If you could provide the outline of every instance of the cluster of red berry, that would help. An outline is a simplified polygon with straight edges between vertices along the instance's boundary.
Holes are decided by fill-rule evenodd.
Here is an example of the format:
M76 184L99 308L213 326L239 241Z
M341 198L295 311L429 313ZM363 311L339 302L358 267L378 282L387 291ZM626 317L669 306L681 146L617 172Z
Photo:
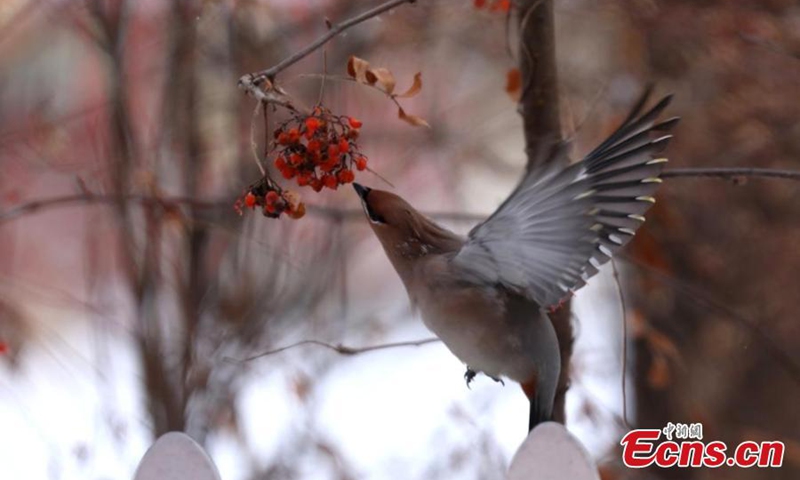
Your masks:
M324 188L336 189L341 185L353 182L355 178L354 170L364 171L367 167L367 158L359 152L356 142L362 122L352 117L334 115L326 108L317 106L309 116L295 116L276 129L274 133L277 155L274 162L275 166L285 179L295 179L298 186L309 186L318 192Z
M237 212L242 216L244 207L254 209L258 206L262 211L263 215L272 218L278 218L281 214L286 213L290 218L298 219L304 216L306 209L298 194L289 190L282 189L265 176L261 179L249 187L239 199L235 202L234 207Z
M509 12L512 5L510 0L495 0L491 2L491 5L488 5L488 0L474 0L474 5L476 9L482 9L488 6L489 11L494 12Z

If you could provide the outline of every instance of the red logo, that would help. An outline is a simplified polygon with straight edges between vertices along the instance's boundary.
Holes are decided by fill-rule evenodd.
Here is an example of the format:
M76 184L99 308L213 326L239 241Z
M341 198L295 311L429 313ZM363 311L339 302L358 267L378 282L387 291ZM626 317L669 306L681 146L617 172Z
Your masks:
M702 442L702 424L685 425L668 423L664 429L639 429L628 432L619 443L623 446L622 461L628 468L645 468L654 465L664 468L672 467L693 468L703 467L716 468L722 466L749 468L756 466L762 468L782 466L785 448L784 442L778 441L766 441L762 442L744 441L734 448L731 455L728 455L728 447L724 442L718 441ZM659 442L663 433L666 440ZM681 442L673 441L673 432L676 438Z

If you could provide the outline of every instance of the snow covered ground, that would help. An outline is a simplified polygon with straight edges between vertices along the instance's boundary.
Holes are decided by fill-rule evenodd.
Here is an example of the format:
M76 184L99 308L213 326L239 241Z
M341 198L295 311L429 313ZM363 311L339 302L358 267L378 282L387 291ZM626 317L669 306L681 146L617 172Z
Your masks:
M391 349L336 359L335 366L313 390L312 398L303 405L292 391L292 376L308 357L309 345L281 354L280 362L265 362L250 374L239 398L249 457L244 459L240 443L225 435L210 437L208 448L225 480L246 479L253 457L263 467L278 455L286 455L285 445L299 429L312 428L339 450L362 479L429 478L436 475L437 467L455 472L447 478L474 478L481 468L495 468L498 476L526 435L527 402L516 385L503 386L481 376L467 390L462 377L464 367L439 343L422 346ZM48 320L38 343L28 346L17 372L0 365L0 461L3 479L129 479L150 441L134 350L123 335L107 334L100 352L89 320L64 318L64 310L41 310L37 316ZM578 295L574 311L578 318L577 377L568 399L569 427L597 457L616 441L612 427L592 422L583 412L586 401L601 411L621 412L620 365L620 317L616 289L608 268ZM385 342L420 339L431 335L417 319L397 322L398 327L386 333ZM323 457L303 458L305 478L329 478L331 466ZM445 450L489 451L485 454L465 455L453 466L452 459L439 458ZM95 368L102 360L104 369Z

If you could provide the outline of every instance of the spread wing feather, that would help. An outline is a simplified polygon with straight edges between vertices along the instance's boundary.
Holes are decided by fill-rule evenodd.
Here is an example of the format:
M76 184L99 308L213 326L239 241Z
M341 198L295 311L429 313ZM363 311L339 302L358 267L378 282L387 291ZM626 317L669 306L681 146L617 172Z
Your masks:
M674 118L656 123L658 117L669 104L671 97L667 96L642 114L650 92L646 91L619 128L580 162L565 168L566 144L556 145L546 165L528 173L515 190L493 215L470 231L467 241L451 260L453 265L474 281L500 284L546 307L557 304L571 292L581 287L612 255L629 241L644 220L643 214L654 204L653 195L660 182L659 176L666 162L660 155L672 136L658 132L668 132L679 120Z

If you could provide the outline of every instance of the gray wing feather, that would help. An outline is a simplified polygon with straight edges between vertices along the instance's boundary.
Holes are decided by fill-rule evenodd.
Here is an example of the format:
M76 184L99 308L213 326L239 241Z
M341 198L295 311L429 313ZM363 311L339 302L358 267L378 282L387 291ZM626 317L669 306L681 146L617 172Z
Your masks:
M451 260L468 280L502 285L544 306L553 306L580 287L619 249L627 243L644 220L643 214L655 203L652 196L660 183L659 176L667 160L658 158L669 142L671 135L656 136L656 132L669 131L679 121L675 117L655 124L658 115L668 106L671 97L666 97L645 113L641 113L649 95L649 90L639 100L621 126L580 162L565 168L566 144L556 145L546 165L528 173L515 190L493 215L470 232L464 245Z

